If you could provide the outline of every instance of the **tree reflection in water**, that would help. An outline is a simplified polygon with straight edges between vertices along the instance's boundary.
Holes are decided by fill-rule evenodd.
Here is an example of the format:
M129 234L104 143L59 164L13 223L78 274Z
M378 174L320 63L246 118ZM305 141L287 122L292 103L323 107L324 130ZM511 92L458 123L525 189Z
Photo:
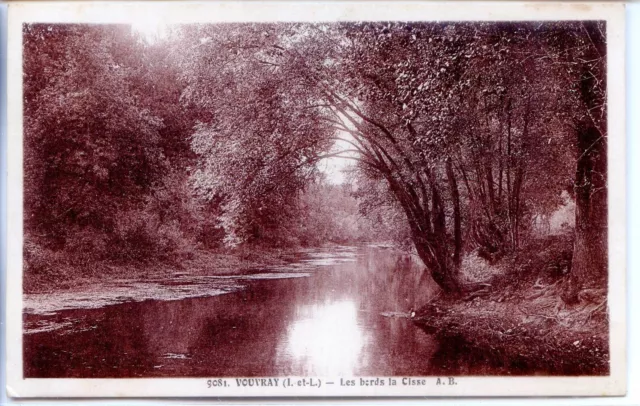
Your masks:
M425 375L434 374L431 358L438 349L437 341L417 327L405 316L412 307L418 307L430 298L435 288L429 278L423 278L423 271L409 256L385 249L363 247L353 251L353 261L338 263L316 269L308 278L246 280L244 289L220 296L166 301L151 300L109 306L99 309L79 309L60 312L56 317L66 320L80 320L88 329L60 330L25 335L26 377L78 376L93 377L170 376L276 376L297 375L320 376ZM296 260L303 264L306 257L302 255Z

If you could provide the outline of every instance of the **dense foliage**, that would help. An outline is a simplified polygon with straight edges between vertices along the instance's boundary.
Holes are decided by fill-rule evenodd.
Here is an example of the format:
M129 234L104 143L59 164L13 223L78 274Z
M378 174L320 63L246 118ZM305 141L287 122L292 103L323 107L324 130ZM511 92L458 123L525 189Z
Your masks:
M524 240L531 238L537 220L556 211L567 194L576 201L576 231L570 300L587 281L600 281L606 274L606 45L603 25L597 22L529 23L393 23L387 23L190 25L172 28L166 38L150 43L125 26L25 25L25 225L28 243L43 249L96 259L135 260L187 255L197 247L212 248L258 245L285 247L386 239L411 245L442 289L454 293L473 287L463 286L458 275L463 257L472 250L491 263L519 250ZM330 185L318 169L318 162L334 156L355 161L345 185ZM349 147L337 151L336 142Z

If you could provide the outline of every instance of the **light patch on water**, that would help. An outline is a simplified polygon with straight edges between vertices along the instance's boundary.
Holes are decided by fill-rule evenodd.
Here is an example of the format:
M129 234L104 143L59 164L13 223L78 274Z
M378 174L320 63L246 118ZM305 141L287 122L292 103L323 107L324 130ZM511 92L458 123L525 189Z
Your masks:
M353 260L349 258L317 258L319 259L314 259L304 260L304 262L310 266L318 267L321 266L328 266L335 265L341 263L348 262L352 262Z
M356 248L347 247L350 249L344 249L328 254L324 252L310 252L306 255L310 258L299 261L303 264L313 267L321 267L357 261Z
M186 354L168 353L166 353L163 357L163 358L170 359L177 359L186 360L192 358Z
M57 322L50 320L38 320L37 322L25 323L24 329L24 333L27 334L46 332L48 332L64 328L72 328L76 324L72 321Z
M198 283L174 285L168 284L164 281L120 281L99 286L85 287L81 290L75 290L53 293L25 294L23 300L25 314L53 315L62 310L79 309L92 309L101 308L105 306L127 302L138 302L146 300L175 300L196 297L214 296L239 290L244 286L233 280L219 281L210 281L206 283Z
M355 374L361 357L361 352L366 342L364 332L358 322L357 309L354 301L340 301L330 303L316 304L298 309L297 319L290 326L286 338L278 350L279 361L286 363L289 358L306 374L351 376Z
M25 320L23 329L25 334L30 334L63 330L59 333L65 335L70 332L75 332L75 333L87 331L95 329L98 327L96 323L88 323L84 320L78 319L65 318L64 320L46 319L32 320Z
M395 248L394 244L392 243L371 243L366 245L368 246L366 247L373 248L387 249L391 249Z
M311 275L310 273L261 273L257 274L253 274L243 275L236 277L239 279L253 280L260 279L279 279L298 278L307 277Z
M387 317L394 318L392 317L401 318L410 318L411 316L411 314L407 312L387 311L385 312L380 313L383 317Z
M233 275L210 275L198 277L203 279L232 280L248 280L271 279L278 279L299 278L311 276L311 273L307 272L279 272L275 273L257 273L253 274Z
M288 264L269 266L261 268L270 272L285 273L312 272L325 267L336 265L343 263L355 262L358 257L357 247L342 247L337 247L331 252L322 251L321 249L304 249L299 251L306 257L303 259L298 259L294 262Z

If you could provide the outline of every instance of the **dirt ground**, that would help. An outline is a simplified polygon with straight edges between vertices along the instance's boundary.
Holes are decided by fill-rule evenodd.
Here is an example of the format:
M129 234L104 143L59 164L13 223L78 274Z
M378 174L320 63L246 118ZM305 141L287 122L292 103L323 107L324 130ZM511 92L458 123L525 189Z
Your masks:
M476 367L470 371L459 371L458 365L449 365L452 373L461 372L482 374L483 366L487 364L503 366L505 373L517 375L535 373L546 375L605 375L609 373L609 327L606 288L584 290L580 296L581 302L573 306L566 305L562 300L560 294L566 279L567 265L555 260L564 256L562 251L566 249L566 241L559 240L532 248L531 252L525 254L528 258L513 258L500 266L490 266L477 259L463 266L464 277L473 282L486 281L486 288L478 293L455 299L437 297L417 312L415 322L424 329L439 336L448 348L442 350L458 352L461 358L474 358ZM468 360L459 365L469 365Z

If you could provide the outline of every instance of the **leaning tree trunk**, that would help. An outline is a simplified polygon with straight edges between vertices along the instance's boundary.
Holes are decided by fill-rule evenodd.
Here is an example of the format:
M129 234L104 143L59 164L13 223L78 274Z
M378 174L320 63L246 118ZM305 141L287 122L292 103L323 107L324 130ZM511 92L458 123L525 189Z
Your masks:
M433 173L429 170L427 174L431 186L432 200L432 205L431 212L432 216L433 232L431 236L426 240L429 244L425 250L428 255L433 258L432 263L435 263L430 267L433 280L447 293L455 294L460 292L459 273L459 258L454 259L450 254L450 243L446 225L444 201L443 201L439 186ZM461 241L456 241L458 245L454 244L454 254L460 256L460 251ZM459 223L456 222L454 228L459 231ZM457 212L459 220L459 206Z
M424 235L412 235L412 239L418 255L425 265L431 277L445 294L450 295L457 295L460 291L460 285L457 276L455 265L447 256L445 251L441 250L439 243Z
M449 240L446 227L444 203L442 199L438 185L432 173L428 169L425 173L431 187L431 210L427 210L423 207L429 203L424 201L420 213L415 212L421 207L420 200L413 200L417 194L405 192L412 186L401 183L399 180L393 178L390 173L383 173L389 183L391 190L405 213L411 234L412 241L418 255L428 270L431 277L445 294L454 295L460 292L460 285L458 279L458 264L452 260L448 246Z

